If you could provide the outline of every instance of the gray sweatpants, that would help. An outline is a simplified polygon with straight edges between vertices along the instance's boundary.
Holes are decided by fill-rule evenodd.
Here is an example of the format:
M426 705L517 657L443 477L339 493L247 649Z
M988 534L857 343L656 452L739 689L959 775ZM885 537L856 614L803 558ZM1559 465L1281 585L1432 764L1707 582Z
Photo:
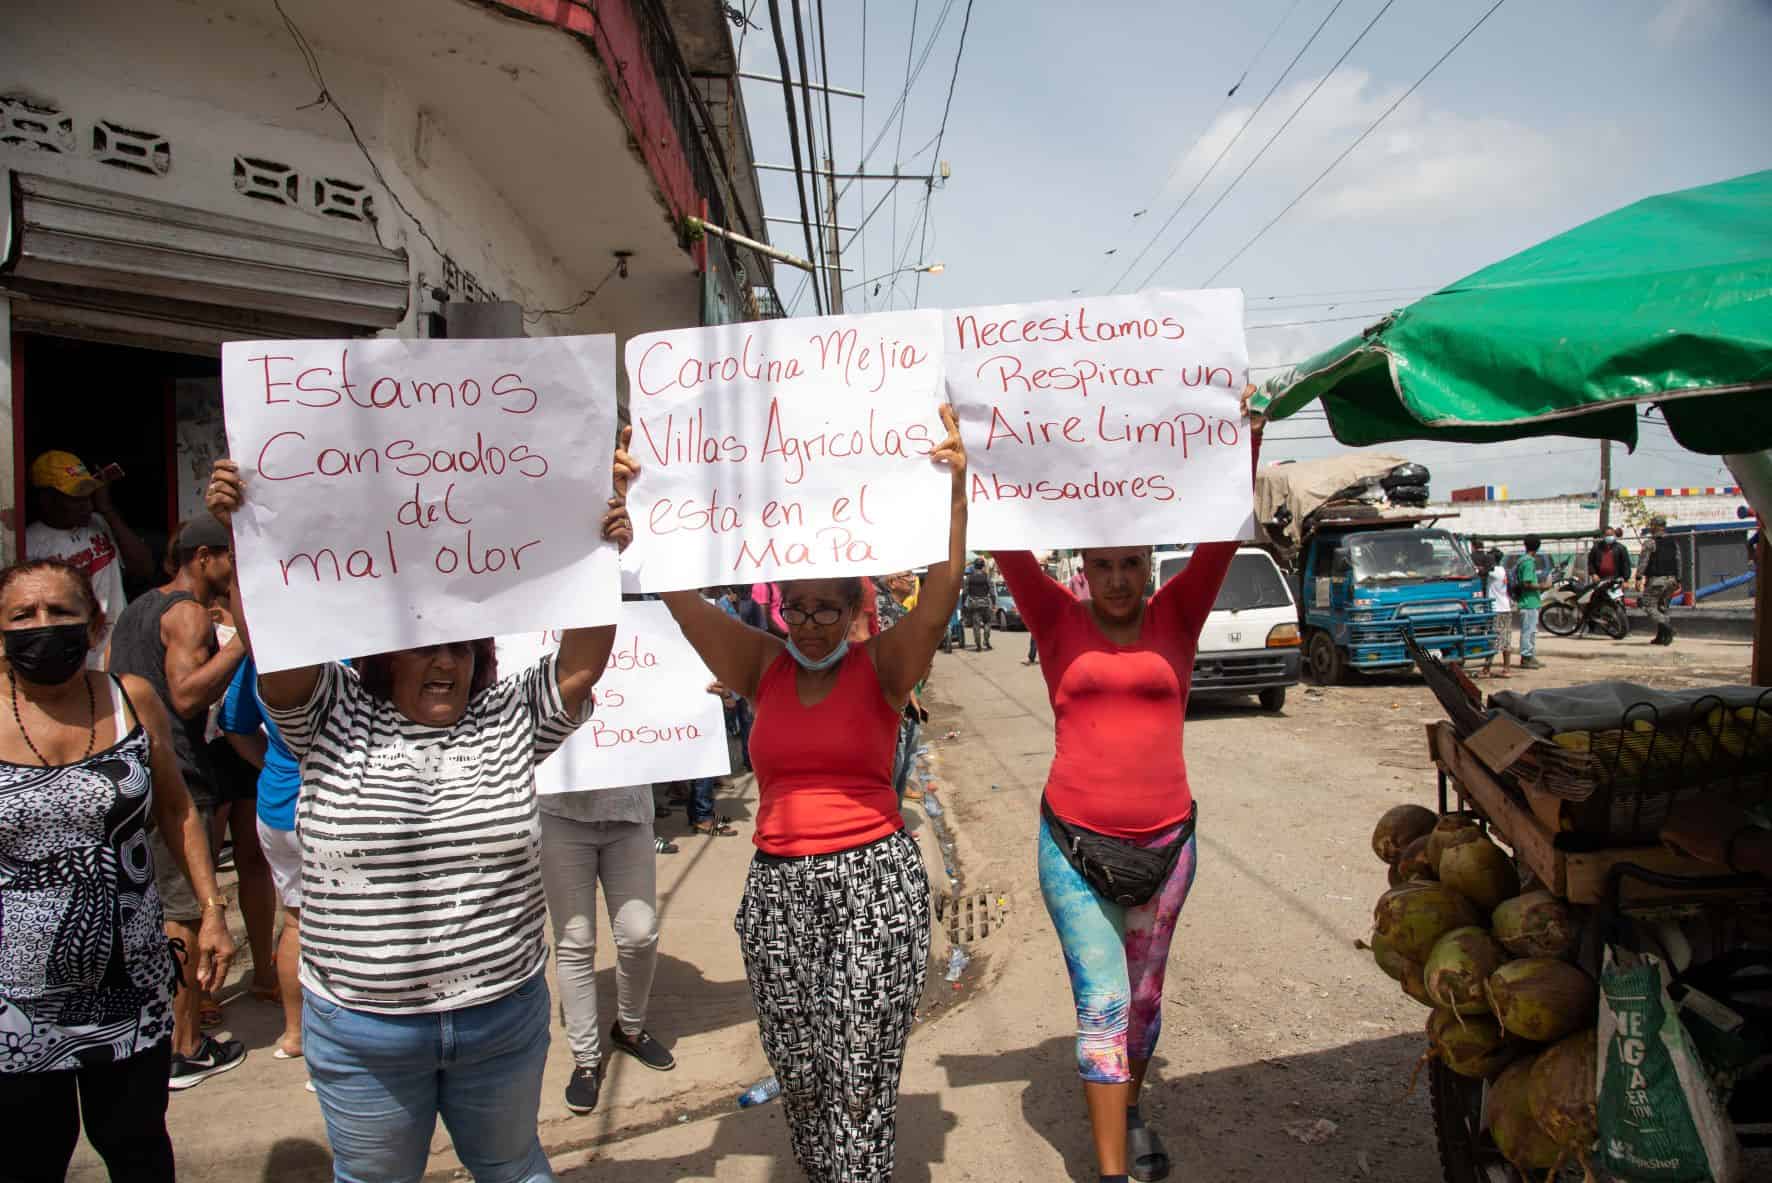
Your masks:
M601 881L615 945L618 1020L625 1033L637 1036L643 1027L656 965L659 930L656 902L656 852L652 825L633 822L582 822L542 812L542 868L545 894L554 938L559 991L568 1041L577 1066L597 1067L602 1056L594 970L597 884Z

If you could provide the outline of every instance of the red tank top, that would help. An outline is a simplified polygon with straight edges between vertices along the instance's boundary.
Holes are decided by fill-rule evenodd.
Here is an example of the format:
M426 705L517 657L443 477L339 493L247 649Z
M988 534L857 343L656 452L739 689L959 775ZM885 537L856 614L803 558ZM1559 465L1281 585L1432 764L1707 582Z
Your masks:
M892 781L900 715L887 703L867 647L853 645L841 664L836 684L824 700L809 708L801 703L796 684L797 664L785 651L769 666L759 685L749 751L759 784L759 804L754 841L759 850L772 855L799 856L839 852L862 846L894 833L904 827Z

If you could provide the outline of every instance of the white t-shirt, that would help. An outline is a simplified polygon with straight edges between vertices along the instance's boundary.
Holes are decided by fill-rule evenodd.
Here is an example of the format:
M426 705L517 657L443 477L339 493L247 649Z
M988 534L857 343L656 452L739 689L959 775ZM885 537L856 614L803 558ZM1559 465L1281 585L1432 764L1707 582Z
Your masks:
M1508 589L1508 574L1503 565L1497 564L1489 572L1487 588L1493 612L1512 612L1513 606Z
M88 664L90 668L104 668L112 630L127 604L123 580L121 555L111 530L102 517L94 514L88 526L70 530L57 529L41 521L30 523L25 534L25 559L61 559L82 570L89 576L107 621L100 643L89 655Z

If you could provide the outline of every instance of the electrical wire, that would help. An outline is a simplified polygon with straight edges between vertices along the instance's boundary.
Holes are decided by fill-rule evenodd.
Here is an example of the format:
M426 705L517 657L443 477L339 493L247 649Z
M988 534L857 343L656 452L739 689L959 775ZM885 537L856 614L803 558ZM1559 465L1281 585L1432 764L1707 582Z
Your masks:
M907 41L905 76L903 94L908 96L911 80L912 59L916 43L916 32L920 9L920 0L913 0L913 17ZM896 255L898 240L898 204L897 185L895 181L892 185L892 246L888 256ZM894 153L894 174L898 171L899 163L902 158L902 145L906 121L901 117L898 121L898 132ZM866 171L864 167L857 169L858 173ZM895 281L892 289L896 293L897 286Z
M1116 292L1153 246L1159 241L1247 130L1346 1L1337 0L1334 5L1311 34L1237 131L1164 222L1127 266L1110 290Z
M860 43L861 53L861 63L859 88L863 96L859 104L860 109L857 130L857 144L866 140L866 82L868 15L868 0L862 0L861 8L862 22ZM862 274L867 276L867 242L863 238L861 249ZM865 181L857 194L862 205L866 205ZM863 311L868 311L867 298L865 289L863 295ZM840 218L833 214L833 224L839 222Z
M831 274L825 252L825 221L820 174L811 83L800 0L790 0L802 103L804 109L813 211L819 231L815 238L815 253L807 256L817 269L813 274L814 285L821 279L828 281ZM834 168L827 155L827 172ZM784 69L784 78L791 76Z
M1205 286L1209 286L1215 280L1287 214L1363 142L1449 58L1499 10L1507 0L1497 0L1394 102L1382 113L1308 185L1208 277Z
M1388 314L1369 312L1291 321L1258 323L1245 326L1248 331L1286 327L1293 327L1351 321L1364 321L1375 324Z
M1169 190L1193 152L1205 135L1215 124L1247 78L1250 71L1265 53L1281 29L1296 10L1301 0L1293 0L1285 12L1274 25L1266 39L1248 61L1235 83L1224 95L1210 117L1205 121L1185 152L1179 154L1164 180L1151 197L1138 212L1131 216L1136 220L1147 209L1156 205ZM1116 253L1120 247L1116 245L1108 254Z
M806 195L804 165L801 156L801 147L787 50L782 28L779 0L768 0L771 19L771 27L782 75L782 84L789 134L789 139L806 244L808 261L816 264L817 257L814 247L811 214ZM815 304L819 314L823 315L823 296L815 282L813 288Z
M824 88L823 99L826 133L826 154L827 168L835 170L834 130L832 120L828 50L828 42L826 34L824 0L816 0L817 31L819 44L820 72ZM834 263L827 250L826 262L832 264L833 269L826 273L831 306L835 308L841 302L841 273L834 269L840 261L840 255ZM827 241L834 245L837 237L837 202L833 199L828 213L830 225L828 232L821 223L821 237L828 235ZM834 178L827 181L834 196Z
M1397 0L1387 0L1384 4L1326 72L1319 79L1301 102L1268 139L1231 182L1218 195L1206 210L1146 277L1140 286L1147 286L1156 275L1163 270L1206 220L1215 212L1311 102L1351 54L1394 5Z
M968 0L963 21L941 122L935 140L935 159L939 162L941 146L949 119L973 9L973 0ZM928 205L926 201L918 253L919 263L926 262L927 236L929 221ZM923 272L918 270L911 308L917 308L920 300L920 288ZM932 193L934 184L933 175L927 185L928 192ZM932 169L939 166L932 161Z
M564 307L538 310L532 313L526 310L523 318L526 323L536 323L545 316L563 316L575 313L590 305L610 281L621 269L622 261L618 260L594 287L587 290L577 301Z
M875 152L893 128L894 122L905 109L910 89L916 85L931 56L934 47L956 0L947 0L939 14L906 85L896 101L892 110L863 155L857 169L858 173L866 172ZM846 196L849 188L855 181L851 178L839 191L839 198Z

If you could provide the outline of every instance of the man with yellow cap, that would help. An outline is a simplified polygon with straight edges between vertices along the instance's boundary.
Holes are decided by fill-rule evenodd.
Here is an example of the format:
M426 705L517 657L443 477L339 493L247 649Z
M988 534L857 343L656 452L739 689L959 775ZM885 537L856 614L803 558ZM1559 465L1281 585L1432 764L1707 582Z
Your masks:
M150 578L155 568L151 552L116 510L106 485L94 477L78 457L67 451L47 451L35 458L29 476L35 515L24 536L25 559L61 559L84 571L91 580L105 617L105 632L98 645L93 646L88 662L95 668L104 668L112 624L119 618L127 602L123 580L124 572L138 579Z

